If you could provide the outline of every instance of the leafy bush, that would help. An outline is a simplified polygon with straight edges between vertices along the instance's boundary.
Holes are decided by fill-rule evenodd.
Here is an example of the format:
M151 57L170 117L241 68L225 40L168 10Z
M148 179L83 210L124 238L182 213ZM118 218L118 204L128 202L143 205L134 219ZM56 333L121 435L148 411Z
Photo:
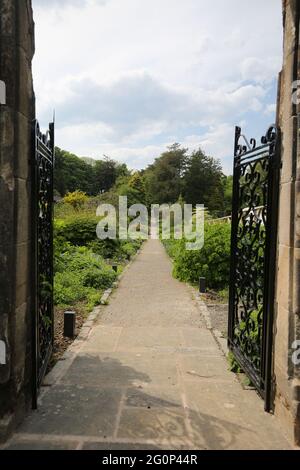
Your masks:
M86 301L89 308L93 308L93 306L100 302L101 295L104 290L111 286L116 279L116 274L104 261L100 256L95 254L86 247L76 247L69 244L59 245L59 251L55 253L55 264L56 272L54 282L54 302L58 305L70 305L79 301Z
M95 216L93 217L84 215L84 216L77 215L76 217L72 217L65 220L60 219L55 221L54 230L54 237L62 237L65 241L77 246L85 246L92 241L97 240L96 229L99 219Z
M97 239L87 244L88 247L95 253L102 256L104 258L109 259L113 259L118 260L116 259L122 258L121 253L121 244L119 240L117 239L109 239L103 240Z
M55 305L71 305L72 303L80 301L85 299L86 295L86 291L83 285L82 285L80 276L76 273L68 271L63 272L59 272L55 274L54 283L54 301Z
M141 244L137 241L127 241L129 242L124 242L121 246L121 248L122 252L127 259L130 259L135 253L140 245Z
M205 277L209 288L215 288L220 289L224 288L229 284L230 262L230 250L231 228L230 224L217 224L205 223L205 241L202 250L192 251L186 250L186 239L164 241L168 253L174 260L174 276L183 281L194 283L198 283L200 277Z
M88 243L88 246L93 252L102 256L105 258L110 259L117 261L128 260L134 255L141 245L141 241L137 240L122 240L116 239L98 240Z
M239 364L235 358L234 354L230 351L228 354L227 358L229 366L229 370L232 372L237 373L241 373L243 372Z
M65 242L77 246L86 246L95 253L105 258L113 259L117 260L128 259L135 254L142 242L139 240L129 240L111 239L101 240L97 238L96 229L99 220L96 216L78 215L75 217L70 217L64 220L62 219L56 219L54 226L54 239L60 243Z
M77 190L76 191L69 193L63 198L63 202L66 204L70 204L75 210L78 210L83 207L83 205L87 202L89 198L88 197L84 192Z
M113 270L108 267L96 268L95 266L91 268L84 271L82 278L83 285L87 287L91 287L96 289L100 289L104 290L111 287L116 278L116 274Z

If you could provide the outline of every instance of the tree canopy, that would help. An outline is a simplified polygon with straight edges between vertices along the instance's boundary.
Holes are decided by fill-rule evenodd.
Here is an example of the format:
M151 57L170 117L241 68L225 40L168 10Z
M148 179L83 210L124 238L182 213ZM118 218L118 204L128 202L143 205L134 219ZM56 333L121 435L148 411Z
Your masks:
M78 190L85 192L87 195L94 196L110 190L114 185L118 177L131 175L125 163L121 164L107 157L102 160L95 160L87 157L81 158L57 147L55 153L54 190L62 197L68 193Z
M117 201L118 195L127 195L129 205L140 203L148 205L155 204L174 203L180 200L193 205L202 204L213 214L217 216L227 215L231 210L232 188L232 177L227 177L223 174L220 161L205 154L201 148L189 153L188 149L176 143L169 147L144 170L132 172L127 168L126 164L122 164L108 157L98 160L87 158L80 158L75 155L60 149L56 148L56 160L54 184L55 191L62 197L70 192L81 191L91 196L104 195L106 201L110 199Z

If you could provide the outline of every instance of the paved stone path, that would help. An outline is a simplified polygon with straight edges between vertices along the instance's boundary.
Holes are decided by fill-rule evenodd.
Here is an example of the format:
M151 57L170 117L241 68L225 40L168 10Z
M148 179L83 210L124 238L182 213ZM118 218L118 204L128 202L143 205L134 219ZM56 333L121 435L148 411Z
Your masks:
M206 329L198 304L192 297L192 290L185 285L173 279L171 275L171 264L159 241L149 241L125 274L110 301L110 305L101 308L101 314L86 341L82 341L69 353L69 357L57 365L52 376L56 379L49 381L41 396L39 410L30 414L8 445L10 449L220 449L284 449L290 448L275 418L263 412L263 403L254 391L244 390L234 376L227 369L227 362L210 331Z

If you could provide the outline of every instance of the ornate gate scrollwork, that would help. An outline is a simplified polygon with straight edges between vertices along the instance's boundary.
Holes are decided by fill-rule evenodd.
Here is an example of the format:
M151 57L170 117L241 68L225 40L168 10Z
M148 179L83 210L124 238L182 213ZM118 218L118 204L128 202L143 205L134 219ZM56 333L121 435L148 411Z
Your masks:
M54 159L54 123L50 124L46 134L41 133L39 124L36 120L33 125L33 159L32 164L33 212L32 216L33 220L33 314L33 405L36 409L38 392L47 369L53 346L54 328L53 305L53 181Z
M258 146L255 139L247 140L239 127L236 128L235 137L232 222L231 271L230 284L228 344L239 364L265 400L265 408L269 411L271 406L273 313L274 295L277 219L280 159L279 148L279 131L274 125L269 128Z

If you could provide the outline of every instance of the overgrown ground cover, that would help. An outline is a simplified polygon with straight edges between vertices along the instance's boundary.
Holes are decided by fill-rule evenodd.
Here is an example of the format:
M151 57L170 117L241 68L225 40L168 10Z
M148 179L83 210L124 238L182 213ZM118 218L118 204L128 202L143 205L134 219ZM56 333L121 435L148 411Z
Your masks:
M83 193L77 192L69 195L55 206L54 231L54 272L55 336L55 348L54 355L60 355L62 351L66 349L70 341L63 337L63 314L65 310L76 310L76 325L79 330L90 311L99 304L104 291L112 286L126 264L141 246L141 240L98 240L96 233L96 227L100 219L95 215L98 202L97 198L89 198ZM117 267L117 273L114 269L113 265Z

